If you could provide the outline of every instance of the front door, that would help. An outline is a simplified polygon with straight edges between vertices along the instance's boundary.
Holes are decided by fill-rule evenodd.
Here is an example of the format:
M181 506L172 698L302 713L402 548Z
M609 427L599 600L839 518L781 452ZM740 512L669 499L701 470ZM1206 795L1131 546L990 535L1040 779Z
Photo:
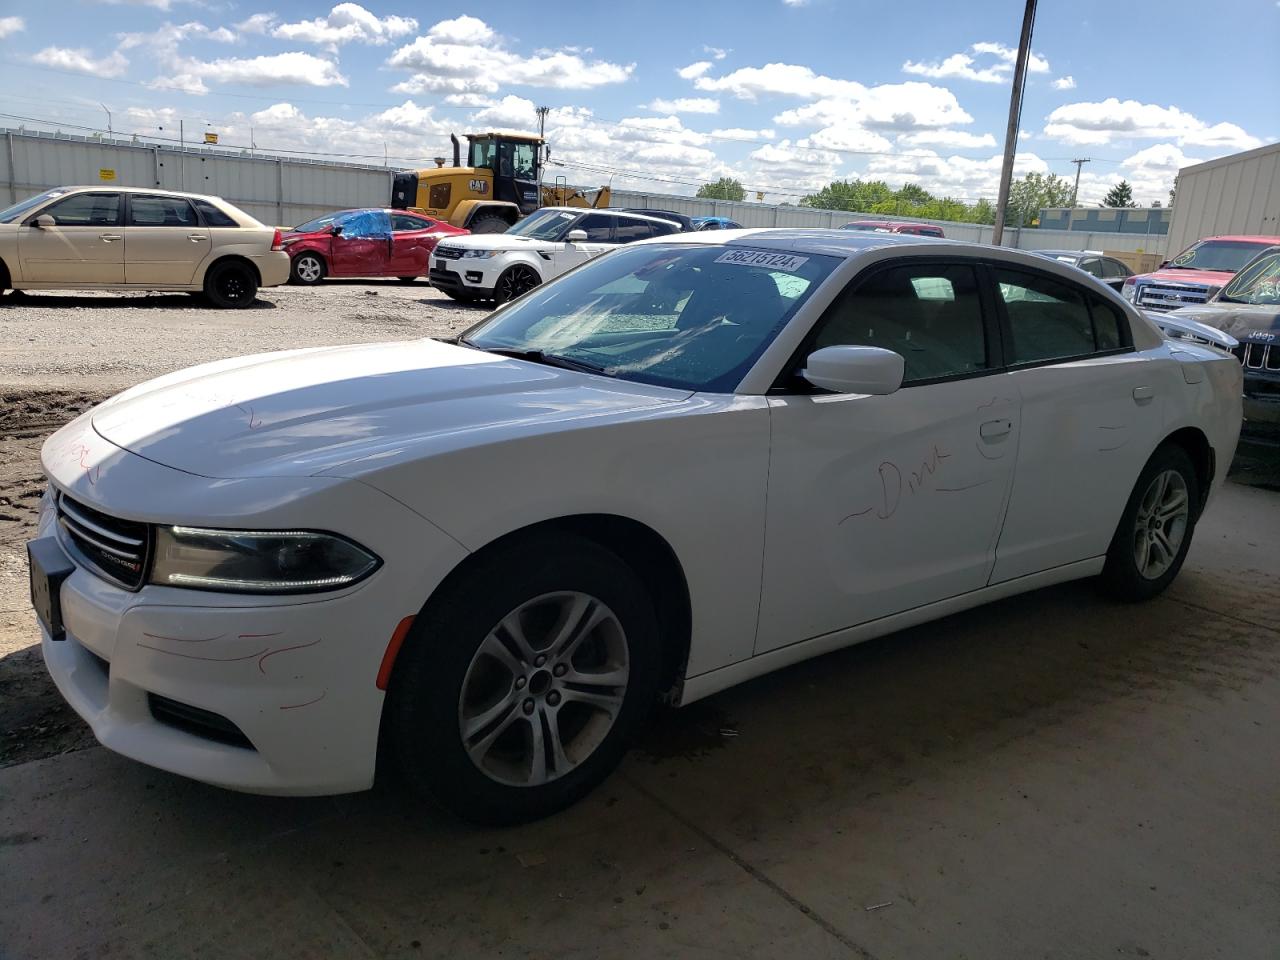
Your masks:
M564 241L553 254L554 272L558 275L615 247L614 231L617 218L603 213L590 213L585 215L572 225L569 232L582 229L587 235L586 239L578 241Z
M781 384L786 393L771 397L771 445L762 608L756 647L757 654L980 588L987 583L1011 484L1019 432L1019 401L1000 366L995 320L980 293L978 268L966 262L906 261L854 281L817 324L801 355L835 344L877 345L902 354L906 360L904 384L894 395L871 396L802 392L800 381Z
M341 232L334 235L331 242L331 274L337 276L382 276L391 275L390 267L392 244L392 233L389 215L383 210L368 210L349 215L341 222Z
M124 284L125 243L122 225L122 195L112 192L75 193L55 203L29 218L19 232L19 253L22 275L27 281L44 283L89 284ZM33 226L37 216L52 216L56 225L48 227Z
M181 197L135 194L129 197L129 215L125 232L125 282L132 285L174 286L192 283L198 268L211 252L210 230L202 226L190 201Z
M993 583L1105 554L1136 479L1162 435L1164 410L1154 363L1132 349L1127 321L1120 310L1084 287L1028 268L993 268L997 298L1005 316L1009 380L1021 398L1023 427L1017 455L1017 480L1000 540Z

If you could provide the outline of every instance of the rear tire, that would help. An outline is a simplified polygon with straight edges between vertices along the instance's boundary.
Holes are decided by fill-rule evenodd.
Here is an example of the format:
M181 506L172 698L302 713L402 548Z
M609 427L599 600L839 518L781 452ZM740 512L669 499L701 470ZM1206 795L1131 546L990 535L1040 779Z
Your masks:
M392 755L410 788L432 798L463 819L482 824L511 824L543 818L576 802L604 780L621 759L629 740L655 701L658 672L658 632L652 602L635 572L616 554L579 537L543 535L484 557L443 588L421 612L395 666L384 716Z
M1164 591L1180 571L1190 545L1202 500L1198 476L1190 457L1182 447L1167 443L1156 450L1142 471L1127 503L1109 549L1101 581L1102 588L1114 598L1130 602L1149 600Z
M481 214L471 222L469 229L472 234L483 234L504 233L512 226L507 220L495 214Z
M290 282L301 285L314 285L324 278L327 272L327 267L322 257L312 252L304 252L293 259L291 266Z
M242 309L250 307L255 301L258 288L257 277L249 266L240 262L232 261L215 264L207 273L204 284L204 295L217 307L227 309Z

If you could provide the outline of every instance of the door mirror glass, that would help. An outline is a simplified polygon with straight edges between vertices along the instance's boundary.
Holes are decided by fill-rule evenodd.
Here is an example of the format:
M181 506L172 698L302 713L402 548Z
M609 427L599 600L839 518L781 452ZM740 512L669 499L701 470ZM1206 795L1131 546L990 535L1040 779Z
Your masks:
M887 395L896 392L901 386L905 370L905 361L902 355L887 349L869 346L837 345L822 348L810 354L800 375L808 382L822 389L845 394Z
M566 238L568 242L575 243L586 242L588 239L588 234L586 230L580 229L573 229L568 233Z
M32 222L35 227L44 229L53 228L56 224L54 217L48 214L44 214L35 218Z
M343 226L340 224L334 224L331 229L331 235L336 238L342 236L343 232Z

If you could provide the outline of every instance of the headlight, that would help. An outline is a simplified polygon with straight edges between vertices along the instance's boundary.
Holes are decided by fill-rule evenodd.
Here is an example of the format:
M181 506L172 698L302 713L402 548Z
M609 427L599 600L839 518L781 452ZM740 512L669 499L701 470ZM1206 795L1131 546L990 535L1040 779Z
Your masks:
M355 543L335 534L312 531L247 531L169 526L156 528L156 547L150 582L175 587L239 593L302 593L338 589L361 581L380 565L380 559Z
M1134 302L1136 294L1137 281L1126 280L1122 287L1121 294L1123 298L1130 302Z
M480 259L490 258L497 255L498 251L492 250L468 250L463 251L463 258Z

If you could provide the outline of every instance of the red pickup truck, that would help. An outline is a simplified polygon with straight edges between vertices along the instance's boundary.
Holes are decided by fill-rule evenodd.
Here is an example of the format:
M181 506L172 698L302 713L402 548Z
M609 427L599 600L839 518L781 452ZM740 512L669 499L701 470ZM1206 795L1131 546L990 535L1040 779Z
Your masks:
M1153 272L1128 278L1120 291L1126 299L1145 310L1165 311L1208 302L1246 264L1269 246L1280 244L1280 236L1218 236L1200 240Z

